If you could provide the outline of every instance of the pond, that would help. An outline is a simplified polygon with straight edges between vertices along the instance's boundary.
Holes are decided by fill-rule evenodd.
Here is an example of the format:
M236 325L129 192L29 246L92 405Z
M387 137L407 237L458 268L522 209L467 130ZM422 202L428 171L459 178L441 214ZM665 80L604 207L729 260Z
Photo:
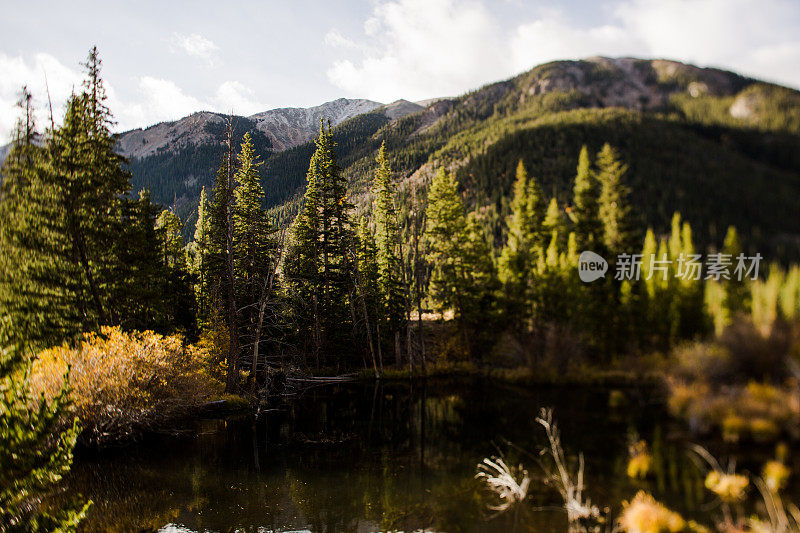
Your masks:
M567 455L585 454L588 495L599 505L617 505L643 488L686 516L701 517L716 512L703 488L703 474L688 457L688 439L680 423L669 420L660 394L648 387L624 389L626 402L614 408L609 405L610 389L595 387L557 387L521 388L483 380L441 380L410 384L341 384L311 388L258 420L203 420L191 423L182 435L154 436L124 448L78 454L69 482L69 494L79 493L95 502L83 530L88 531L301 531L324 532L423 531L450 532L529 531L566 531L566 521L557 492L535 481L528 500L517 515L494 516L486 509L487 496L474 477L476 466L483 458L503 452L510 464L522 463L536 475L535 455L547 443L543 430L534 420L542 407L553 407ZM631 481L625 476L628 440L633 433L649 440L655 459L655 475L648 481ZM738 464L753 471L774 452L771 445L739 452ZM706 443L716 454L733 455L722 444Z

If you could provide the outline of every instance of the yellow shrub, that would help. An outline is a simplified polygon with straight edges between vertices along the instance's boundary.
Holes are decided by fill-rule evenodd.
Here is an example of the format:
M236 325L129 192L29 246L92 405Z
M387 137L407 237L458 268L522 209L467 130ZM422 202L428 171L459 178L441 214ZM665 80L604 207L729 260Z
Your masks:
M619 519L620 530L630 533L676 533L682 531L686 525L684 519L677 513L670 510L647 493L641 490L630 503L623 502L623 511Z
M766 463L763 470L763 479L768 489L773 492L777 492L785 487L791 473L788 467L778 461L773 460Z
M637 442L629 447L630 457L627 468L627 476L633 479L643 479L647 477L652 466L653 458L648 449L647 443L643 440Z
M767 442L772 441L777 438L780 432L780 429L774 421L764 418L755 418L750 420L749 427L751 434L756 441L763 442Z
M50 397L57 393L62 383L61 377L68 368L71 393L76 412L90 439L98 441L123 437L135 430L156 425L197 405L209 396L217 386L205 371L207 358L204 351L192 346L184 346L181 337L166 337L150 332L124 332L118 327L104 327L100 334L85 334L83 341L75 348L65 345L45 350L38 355L33 366L30 380L32 392Z
M732 503L742 501L745 497L749 481L745 476L736 474L727 474L717 470L713 470L707 474L704 484L706 488L718 496L725 502Z
M734 414L730 414L722 421L722 429L723 439L727 442L739 442L741 435L747 430L747 421L740 416Z

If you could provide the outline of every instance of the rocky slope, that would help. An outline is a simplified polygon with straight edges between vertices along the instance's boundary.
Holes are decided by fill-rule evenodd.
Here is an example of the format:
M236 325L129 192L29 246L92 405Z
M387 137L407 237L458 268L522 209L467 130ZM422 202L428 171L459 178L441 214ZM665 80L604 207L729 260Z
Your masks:
M330 119L334 126L354 116L374 110L383 104L369 100L343 98L310 108L282 108L265 111L248 117L235 117L240 120L245 119L253 123L253 127L265 135L274 150L283 150L303 143L312 138L319 128L320 118ZM173 122L165 122L143 129L131 130L120 134L119 145L121 154L129 158L144 158L165 150L174 152L190 144L198 145L216 142L216 136L211 132L217 128L206 126L221 124L225 121L225 115L209 112L198 112Z

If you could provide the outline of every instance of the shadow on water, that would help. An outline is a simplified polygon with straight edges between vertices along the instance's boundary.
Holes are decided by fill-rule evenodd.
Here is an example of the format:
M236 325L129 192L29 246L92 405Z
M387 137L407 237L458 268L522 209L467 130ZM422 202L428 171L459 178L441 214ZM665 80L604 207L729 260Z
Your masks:
M554 407L567 454L586 453L587 484L593 500L602 505L617 504L643 487L676 509L694 515L705 512L702 475L687 459L679 426L669 422L662 404L651 399L648 389L629 391L626 407L610 409L608 389L552 387L529 390L478 380L405 384L360 384L327 386L310 390L278 411L258 420L205 420L194 423L183 437L154 437L128 447L77 458L69 483L71 492L79 492L95 501L85 531L163 530L168 531L269 531L366 532L391 530L465 532L512 531L511 516L488 517L480 485L474 478L476 463L501 450L511 464L522 462L533 472L534 455L545 443L544 435L535 419L541 407ZM515 531L566 531L565 517L557 510L532 511L534 507L558 507L557 493L536 483ZM652 443L656 475L648 482L632 482L625 477L628 434L634 431Z

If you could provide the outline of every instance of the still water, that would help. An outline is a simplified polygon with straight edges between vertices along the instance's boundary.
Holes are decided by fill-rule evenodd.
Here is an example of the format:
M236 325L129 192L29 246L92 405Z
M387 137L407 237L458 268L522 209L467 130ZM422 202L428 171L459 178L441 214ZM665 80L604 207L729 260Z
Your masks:
M534 421L541 407L553 407L567 455L585 454L588 495L599 505L617 505L643 488L690 517L703 517L716 512L703 490L703 475L685 452L688 440L680 423L669 420L659 394L650 388L625 389L626 405L609 407L609 389L563 387L521 388L480 380L461 381L430 381L426 384L361 384L329 385L311 389L257 420L204 420L189 424L181 436L153 436L127 447L78 455L70 481L70 493L78 492L95 501L84 531L299 531L324 532L431 531L441 532L566 531L566 523L556 491L534 482L527 501L517 514L493 516L486 510L487 497L474 477L476 464L485 457L503 452L509 464L522 463L535 475L535 457L546 441L543 429ZM628 438L634 433L648 440L655 457L655 474L649 481L633 482L625 477ZM772 446L747 450L737 464L755 470L772 452ZM707 443L716 454L731 454L723 446Z

